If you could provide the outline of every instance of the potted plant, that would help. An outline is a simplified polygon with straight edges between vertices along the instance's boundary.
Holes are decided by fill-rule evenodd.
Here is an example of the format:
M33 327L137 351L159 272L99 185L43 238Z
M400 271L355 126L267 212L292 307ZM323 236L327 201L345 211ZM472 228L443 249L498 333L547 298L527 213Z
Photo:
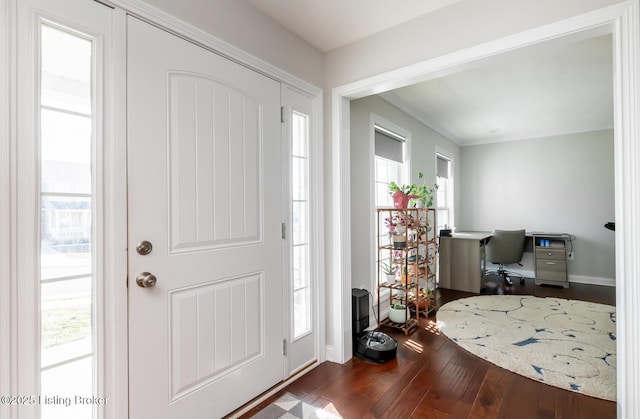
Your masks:
M412 282L413 281L412 277L413 275L409 272L408 271L407 266L403 266L402 268L401 283L405 285Z
M391 181L388 186L389 191L393 198L394 203L394 207L400 209L404 208L408 208L409 201L413 198L418 198L417 195L412 194L411 190L416 185L403 185L399 186L395 181Z
M380 261L379 264L382 269L383 273L386 277L387 283L391 284L395 282L396 278L396 267L391 260L387 260L389 261Z
M406 322L407 316L407 309L406 305L398 303L394 303L389 308L389 320L395 323L399 323L401 324Z
M396 213L391 217L385 218L385 224L388 230L388 233L392 240L393 246L397 248L402 248L406 247L406 236L404 233L406 230L405 218L401 216Z
M426 183L423 172L419 172L418 177L422 180L422 184L418 185L414 184L410 185L409 193L417 197L413 199L416 201L416 207L425 207L429 208L433 206L433 196L435 192L438 188L438 184L434 184L433 187L427 186Z

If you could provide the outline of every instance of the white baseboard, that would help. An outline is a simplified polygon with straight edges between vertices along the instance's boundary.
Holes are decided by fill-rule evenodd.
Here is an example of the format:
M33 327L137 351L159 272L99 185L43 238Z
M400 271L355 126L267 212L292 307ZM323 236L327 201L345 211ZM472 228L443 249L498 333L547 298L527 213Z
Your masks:
M594 285L609 286L614 287L616 286L616 282L615 278L598 277L581 275L573 275L571 274L567 276L570 283L578 283ZM535 271L531 270L514 268L509 265L505 268L509 271L523 275L526 278L535 278Z
M580 275L569 275L569 283L578 283L596 285L615 287L616 285L616 279L614 278L596 277Z
M340 363L340 362L337 357L336 351L334 345L326 345L325 349L325 353L326 359L327 361Z

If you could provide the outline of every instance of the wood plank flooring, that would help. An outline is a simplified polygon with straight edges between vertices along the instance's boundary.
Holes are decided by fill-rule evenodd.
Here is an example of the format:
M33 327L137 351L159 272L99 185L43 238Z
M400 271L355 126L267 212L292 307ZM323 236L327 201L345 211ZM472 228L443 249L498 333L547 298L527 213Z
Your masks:
M241 417L249 418L285 392L292 393L310 404L336 412L344 418L506 418L606 419L616 417L616 403L586 396L540 383L500 368L463 350L439 333L434 323L435 317L421 319L419 330L409 336L387 332L398 339L398 353L396 358L384 364L375 364L355 358L343 365L326 362L311 371L262 404ZM501 283L489 283L486 293L505 294L524 294L581 300L615 305L615 288L574 283L567 289L534 285L533 279L527 279L524 285L505 286ZM474 294L443 289L439 289L439 305Z

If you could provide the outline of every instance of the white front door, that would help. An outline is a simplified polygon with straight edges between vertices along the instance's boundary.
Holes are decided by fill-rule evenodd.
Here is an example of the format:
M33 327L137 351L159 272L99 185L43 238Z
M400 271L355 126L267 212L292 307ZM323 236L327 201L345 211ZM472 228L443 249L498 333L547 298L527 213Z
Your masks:
M127 89L129 206L129 313L130 419L210 418L223 416L283 379L284 373L283 340L282 175L282 156L280 114L280 83L135 18L128 19ZM136 278L144 271L156 277L155 287L139 287ZM153 245L149 254L138 254L137 245L145 240Z

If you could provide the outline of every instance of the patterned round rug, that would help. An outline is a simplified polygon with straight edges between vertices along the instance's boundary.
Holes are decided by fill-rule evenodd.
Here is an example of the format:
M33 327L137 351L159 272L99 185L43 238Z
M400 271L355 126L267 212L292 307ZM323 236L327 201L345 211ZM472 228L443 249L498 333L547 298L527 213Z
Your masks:
M498 296L476 296L453 301L442 306L437 313L437 321L442 332L464 349L501 367L547 384L612 401L616 401L616 307L573 300L527 296Z

